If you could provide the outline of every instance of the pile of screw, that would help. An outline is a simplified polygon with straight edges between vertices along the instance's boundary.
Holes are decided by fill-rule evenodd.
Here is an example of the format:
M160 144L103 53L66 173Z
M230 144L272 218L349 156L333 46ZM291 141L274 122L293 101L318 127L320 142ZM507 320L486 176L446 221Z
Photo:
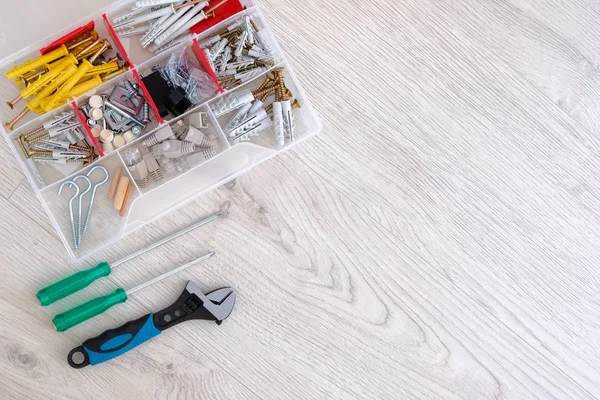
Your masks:
M274 141L277 146L283 146L286 140L294 142L294 121L292 109L301 107L298 100L291 101L292 94L285 85L282 69L273 70L273 76L268 76L258 89L253 92L245 90L233 93L227 97L219 100L211 107L217 117L236 110L224 128L225 133L229 136L233 143L251 140L251 138L270 126L274 124ZM265 107L265 101L270 95L274 95L274 101Z
M85 138L83 128L77 119L75 112L63 112L41 126L27 133L19 135L16 139L25 157L32 160L37 163L65 164L70 163L82 163L86 165L94 160L96 156L93 147L91 147Z
M275 62L275 55L264 30L259 30L255 23L248 16L231 25L224 31L204 41L200 44L219 80L219 84L225 89L230 89L247 82L267 71Z
M13 129L16 123L30 111L42 114L58 107L65 103L68 99L79 96L101 84L112 77L125 71L126 67L120 64L120 59L117 52L109 49L110 45L108 41L99 37L95 31L90 31L78 36L41 56L17 66L6 72L7 79L15 79L15 84L21 88L19 95L7 103L11 108L20 101L26 99L26 107L11 121L5 124L9 129Z
M116 85L109 94L103 94L91 96L86 104L80 108L85 117L94 137L98 138L101 143L103 152L107 153L132 141L144 131L150 120L150 107L144 96L140 93L138 84L125 79L120 85Z
M201 21L215 15L214 11L228 0L223 0L206 11L202 10L208 6L209 2L205 0L182 1L178 0L142 0L136 1L131 10L112 19L113 26L118 35L122 38L141 35L140 42L141 46L154 53L159 53L191 38L190 29Z

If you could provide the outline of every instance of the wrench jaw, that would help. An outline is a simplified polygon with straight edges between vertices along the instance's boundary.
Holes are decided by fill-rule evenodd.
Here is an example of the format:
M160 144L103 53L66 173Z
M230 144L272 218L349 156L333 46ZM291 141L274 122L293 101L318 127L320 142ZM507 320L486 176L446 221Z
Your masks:
M218 305L218 310L217 315L213 314L215 317L218 325L220 325L222 321L229 317L232 311L235 304L236 299L236 295L232 288L222 288L207 294L207 298L214 304Z
M154 314L154 324L161 331L185 321L196 319L214 321L219 324L231 314L235 301L236 297L233 289L227 287L215 290L205 294L196 286L193 282L189 281L186 288L175 302L170 306L159 312Z
M232 288L227 287L215 290L210 292L205 295L198 286L191 281L190 280L186 286L186 291L198 297L202 302L205 309L211 313L218 324L219 324L229 316L235 303L236 296Z

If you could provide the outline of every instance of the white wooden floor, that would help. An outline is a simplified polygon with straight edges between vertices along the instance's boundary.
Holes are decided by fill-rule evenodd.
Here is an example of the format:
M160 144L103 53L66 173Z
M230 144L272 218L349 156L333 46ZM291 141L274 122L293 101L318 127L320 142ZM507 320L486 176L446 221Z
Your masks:
M113 260L216 209L228 209L228 218L141 258L79 295L48 308L39 307L34 293L41 287L83 266L70 263L62 246L3 141L0 145L0 252L0 386L2 399L507 399L590 399L600 397L600 22L600 3L591 0L327 1L264 0L261 5L324 122L324 134L259 167L229 187L225 187L132 236L97 259ZM199 322L183 324L124 356L99 366L74 371L66 364L66 352L86 339L172 302L190 277L207 289L226 284L236 287L239 299L232 315L222 326ZM19 2L2 1L0 51L3 56L108 2L31 1L29 14L15 13ZM102 316L63 333L56 333L50 321L54 314L117 285L128 288L209 248L219 253L213 260L143 292ZM50 9L71 10L48 17Z

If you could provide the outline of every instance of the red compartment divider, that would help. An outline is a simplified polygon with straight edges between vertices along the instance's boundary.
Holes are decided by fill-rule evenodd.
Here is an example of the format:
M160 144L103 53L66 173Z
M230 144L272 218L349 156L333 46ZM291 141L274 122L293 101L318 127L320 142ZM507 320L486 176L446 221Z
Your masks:
M210 17L204 20L193 26L189 31L193 33L198 34L208 29L222 21L244 10L244 7L239 0L229 0L214 11L214 17ZM223 0L209 0L209 4L206 9L208 9L217 4Z
M157 107L149 92L144 84L137 71L137 70L133 69L132 72L135 78L138 82L139 86L143 92L147 102L149 103L159 123L161 124L165 123L165 121L160 115Z
M40 53L43 55L78 36L88 31L93 30L95 25L93 20L87 24L72 31L51 43L51 44L40 50Z
M111 37L114 41L119 50L119 51L125 59L129 65L130 69L134 66L130 59L121 42L116 32L110 23L107 17L106 13L105 12L102 16Z
M219 91L223 94L224 90L219 83L218 78L212 68L204 52L199 45L196 38L193 39L192 49L198 60L202 65L206 71L211 77L216 85Z
M96 140L87 124L87 122L84 115L83 114L79 109L75 101L72 101L71 104L77 114L79 119L81 123L84 127L86 131L88 136L91 140L93 145L97 150L100 157L101 157L105 156L101 148Z

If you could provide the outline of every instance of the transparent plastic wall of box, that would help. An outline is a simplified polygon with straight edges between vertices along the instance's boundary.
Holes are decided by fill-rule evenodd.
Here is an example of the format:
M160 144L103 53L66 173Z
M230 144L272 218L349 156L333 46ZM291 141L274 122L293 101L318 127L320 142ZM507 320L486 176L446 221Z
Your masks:
M14 138L22 131L39 126L49 114L38 116L30 115L24 125L12 132L7 132L4 126L0 128L16 158L31 184L65 246L68 253L73 260L82 260L114 243L124 236L234 179L260 163L320 132L322 126L309 100L301 87L258 6L253 1L241 0L248 8L193 37L199 42L221 31L227 26L248 15L252 17L259 27L266 30L276 53L276 64L268 71L241 86L215 95L183 114L169 121L158 121L154 118L152 127L134 141L100 158L92 164L64 178L53 171L43 170L42 174L24 158ZM112 177L98 191L87 232L78 251L73 250L68 205L68 200L71 193L67 187L61 197L56 193L61 184L79 174L84 174L97 165L105 166L111 174L117 166L121 167L123 175L130 177L125 161L125 152L158 130L172 125L198 111L208 112L210 128L206 133L211 135L217 143L216 156L206 161L190 163L189 168L177 175L165 177L161 182L153 182L146 188L135 186L128 211L125 217L120 217L107 196ZM246 89L255 90L273 68L283 68L286 85L303 106L299 109L294 110L295 140L282 147L276 147L270 129L248 142L235 144L224 134L223 129L229 115L215 117L209 107L221 98ZM0 69L2 73L14 65L34 57L38 50L54 40L91 20L96 21L96 28L102 36L108 31L101 15L106 14L108 20L131 7L132 1L120 1L81 21L0 61ZM134 66L128 75L116 78L74 100L76 104L83 104L90 96L114 85L126 77L131 78L135 72L142 74L169 57L164 54L153 55L136 47L136 37L122 41L122 46ZM0 78L0 93L7 99L15 96L18 92L13 83L4 78ZM0 108L0 116L4 123L15 115L7 108ZM97 182L101 176L97 170L92 176L92 181ZM193 46L192 38L178 46Z

